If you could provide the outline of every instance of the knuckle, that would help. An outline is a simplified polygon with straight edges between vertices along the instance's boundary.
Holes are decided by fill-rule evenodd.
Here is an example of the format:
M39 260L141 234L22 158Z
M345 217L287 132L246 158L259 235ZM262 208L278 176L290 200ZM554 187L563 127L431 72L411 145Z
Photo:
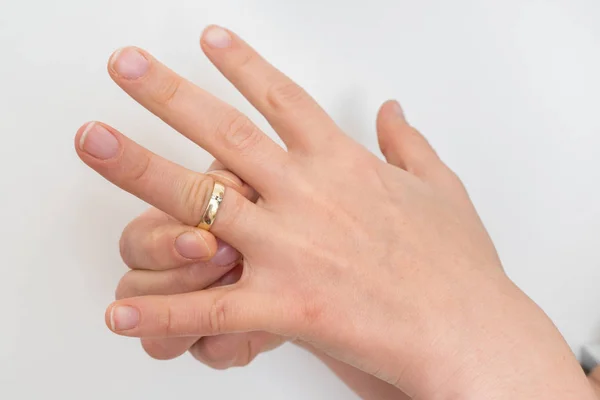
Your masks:
M164 312L158 317L157 326L158 324L158 331L161 332L163 337L169 337L174 336L177 332L177 327L173 325L175 324L174 311L171 304L168 301L164 308Z
M156 84L152 93L153 101L162 106L169 106L173 101L176 97L180 91L184 79L174 74L167 78L159 80Z
M225 296L220 296L215 299L212 304L209 310L206 314L206 327L211 335L216 335L220 334L224 332L227 326L230 311L229 304Z
M239 153L248 151L250 149L254 148L261 139L262 135L258 129L250 120L250 119L236 110L229 110L217 126L217 137L229 148Z
M212 190L214 183L213 179L209 177L203 177L198 175L192 179L186 180L183 187L181 198L183 202L183 207L193 223L199 223L212 193Z
M266 96L267 101L271 108L275 110L284 110L298 105L306 101L308 95L303 88L293 82L278 83L271 85L267 91Z
M166 338L177 337L188 337L195 336L202 327L200 324L202 316L200 312L192 307L181 307L181 304L172 301L168 295L161 307L161 311L157 315L155 321L156 324L151 336Z
M322 303L315 299L305 299L305 301L299 303L298 310L298 321L300 325L306 327L310 329L318 325L323 318L324 311L325 311L323 303Z
M253 63L256 59L257 58L257 54L253 52L246 52L240 60L237 66L240 69L242 69Z
M152 153L148 153L148 154L140 158L139 162L133 163L126 178L131 182L136 183L140 183L144 181L147 177L152 163L152 158L154 157Z

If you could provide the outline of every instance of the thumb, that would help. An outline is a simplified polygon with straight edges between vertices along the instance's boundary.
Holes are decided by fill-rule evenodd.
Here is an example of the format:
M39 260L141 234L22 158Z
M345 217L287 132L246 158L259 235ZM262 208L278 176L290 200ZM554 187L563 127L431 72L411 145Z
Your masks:
M108 308L105 315L106 324L115 333L125 336L145 338L152 337L209 336L234 332L259 330L269 324L271 309L270 302L263 300L261 295L238 286L234 285L226 287L220 287L202 291L175 295L135 297L114 302Z

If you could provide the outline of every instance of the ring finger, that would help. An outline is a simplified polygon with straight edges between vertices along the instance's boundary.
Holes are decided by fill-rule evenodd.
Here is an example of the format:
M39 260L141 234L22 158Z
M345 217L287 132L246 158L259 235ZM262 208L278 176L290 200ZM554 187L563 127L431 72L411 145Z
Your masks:
M213 176L192 172L149 151L108 126L93 122L81 128L75 138L77 153L83 161L111 182L177 219L186 225L195 226L200 222L211 195L215 180ZM265 223L258 224L257 220L264 220L261 209L253 204L236 191L227 189L211 231L241 251L252 246L255 240L261 240L260 232L255 228Z
M163 270L185 266L195 262L209 260L209 265L220 266L226 266L239 259L239 254L233 247L222 241L218 240L209 232L185 225L159 210L155 208L151 208L127 225L120 239L120 250L122 258L126 265L133 269ZM258 196L252 188L228 170L219 162L215 160L208 169L207 174L242 194L251 201L255 202Z

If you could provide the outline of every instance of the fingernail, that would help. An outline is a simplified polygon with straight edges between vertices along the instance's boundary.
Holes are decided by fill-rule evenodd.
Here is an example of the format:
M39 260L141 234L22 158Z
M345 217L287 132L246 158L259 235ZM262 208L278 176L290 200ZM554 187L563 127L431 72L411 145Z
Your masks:
M234 185L234 186L241 187L242 185L242 181L236 176L232 173L228 171L220 170L216 170L212 171L208 171L207 174L214 175L218 176L218 180L224 180Z
M124 48L115 52L111 59L110 64L119 76L131 80L140 78L149 70L149 62L140 52L133 48Z
M193 232L188 231L178 236L175 241L175 247L178 253L182 256L189 259L199 259L207 257L209 250L206 243L199 233Z
M215 256L211 259L211 263L218 266L226 266L232 264L240 258L240 254L235 249L225 242L218 239L217 240L218 247Z
M220 27L216 26L210 26L205 32L203 36L206 43L210 46L214 48L225 48L231 46L231 37L229 33L224 29Z
M235 268L226 273L218 282L219 286L226 286L234 284L240 280L243 270L241 266L239 266Z
M111 327L113 331L120 331L129 330L135 328L138 324L140 319L139 312L136 308L128 306L116 306L111 309L110 319Z
M393 109L396 115L402 118L405 118L404 112L398 101L393 100Z
M219 282L221 286L228 286L236 283L239 279L239 275L234 272L231 271L225 275Z
M80 138L80 149L85 152L98 159L104 160L112 158L116 156L119 150L119 143L115 136L102 126L92 121L85 129Z

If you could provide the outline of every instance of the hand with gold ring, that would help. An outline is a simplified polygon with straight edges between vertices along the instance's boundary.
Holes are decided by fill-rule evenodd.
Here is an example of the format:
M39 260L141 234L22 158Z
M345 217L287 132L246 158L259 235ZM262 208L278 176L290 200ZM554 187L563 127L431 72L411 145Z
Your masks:
M307 93L269 64L235 34L213 26L204 33L201 44L209 59L267 119L288 148L282 149L239 112L174 73L143 50L128 47L114 54L109 63L109 72L116 83L142 105L220 160L226 167L258 191L261 199L255 204L236 191L227 188L205 241L214 248L210 233L222 238L243 254L243 274L236 284L183 294L142 296L115 301L106 311L107 326L118 334L141 338L202 336L261 331L303 340L331 356L386 381L415 398L593 398L593 394L568 346L546 315L506 277L491 242L460 181L439 158L424 138L406 122L398 103L388 102L379 113L380 143L388 165L346 136ZM189 226L199 226L213 191L214 178L187 170L147 151L108 126L98 123L85 125L75 137L79 157L107 179ZM388 152L393 143L402 143L398 155Z
M115 294L116 300L145 295L165 295L187 293L213 287L224 286L235 283L241 275L240 255L233 247L218 239L216 252L209 248L205 240L206 232L185 225L156 208L151 208L130 223L123 232L120 242L121 255L125 264L131 268L120 281ZM221 369L248 364L261 351L265 351L282 343L283 339L272 334L255 332L246 334L210 336L206 337L158 338L142 339L142 346L149 355L158 359L171 359L179 356L189 350L194 357L213 368ZM253 202L257 200L257 193L233 174L225 169L221 163L214 162L206 173L224 185L240 193ZM250 348L256 353L247 353Z
M239 280L242 272L239 253L221 240L213 257L202 237L203 232L194 232L194 236L189 235L190 228L155 208L151 208L130 223L123 232L120 243L123 261L131 268L120 281L116 291L116 300L145 295L167 295L184 293L233 284ZM261 353L272 350L287 341L287 337L259 331L200 337L141 338L142 347L150 357L162 360L173 359L188 351L194 358L215 369L246 366ZM396 388L347 364L340 362L306 343L294 341L300 346L310 351L326 364L353 390L367 400L400 400L407 397ZM257 201L256 192L250 188L218 162L214 162L207 173L228 187L241 193L252 201Z

